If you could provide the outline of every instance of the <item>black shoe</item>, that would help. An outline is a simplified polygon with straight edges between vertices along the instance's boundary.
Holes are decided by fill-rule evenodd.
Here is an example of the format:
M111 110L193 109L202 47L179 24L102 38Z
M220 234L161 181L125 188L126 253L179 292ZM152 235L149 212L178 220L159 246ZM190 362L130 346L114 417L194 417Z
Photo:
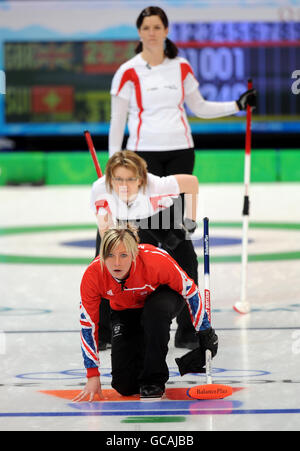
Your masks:
M183 331L178 328L175 334L175 339L174 344L176 348L186 348L192 350L197 349L195 348L199 347L199 343L198 338L195 332L196 331Z
M160 386L154 385L142 385L140 389L140 400L143 401L152 401L161 400L162 397L164 393L164 388L163 390Z
M98 346L98 350L101 351L108 350L106 349L111 348L111 343L106 342L104 341L100 341L99 339Z

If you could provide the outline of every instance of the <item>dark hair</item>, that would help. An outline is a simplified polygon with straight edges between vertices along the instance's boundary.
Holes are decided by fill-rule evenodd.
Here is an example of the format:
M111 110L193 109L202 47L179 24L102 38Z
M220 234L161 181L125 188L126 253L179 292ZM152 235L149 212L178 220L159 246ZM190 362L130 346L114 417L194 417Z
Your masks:
M136 21L136 25L138 29L140 29L145 17L158 16L161 20L165 28L168 28L169 24L168 18L165 12L159 7L154 6L150 6L142 10ZM178 54L178 49L176 45L167 37L165 41L165 46L164 53L167 58L174 59ZM140 41L135 50L135 54L140 53L143 49L143 45Z

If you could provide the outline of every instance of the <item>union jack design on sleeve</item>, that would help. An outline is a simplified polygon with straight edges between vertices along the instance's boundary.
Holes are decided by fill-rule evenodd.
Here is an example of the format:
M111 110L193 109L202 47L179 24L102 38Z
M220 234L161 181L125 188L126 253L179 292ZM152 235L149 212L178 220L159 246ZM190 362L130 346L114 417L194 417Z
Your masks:
M80 313L81 335L80 333L81 341L81 347L84 361L84 365L87 370L87 376L99 375L98 366L99 368L98 348L96 338L96 333L98 326L91 319L84 307L82 303L80 305Z
M198 288L192 279L190 279L187 275L182 269L178 267L176 263L174 265L180 273L182 280L182 295L186 302L189 310L192 322L197 332L202 327L206 328L203 323L205 311L203 302Z

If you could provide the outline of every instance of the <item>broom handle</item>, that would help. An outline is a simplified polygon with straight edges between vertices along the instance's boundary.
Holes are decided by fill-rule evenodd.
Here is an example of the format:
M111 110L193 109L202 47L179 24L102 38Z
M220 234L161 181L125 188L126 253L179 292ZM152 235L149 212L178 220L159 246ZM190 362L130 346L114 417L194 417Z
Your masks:
M101 178L103 174L98 160L93 142L89 131L87 130L85 131L84 132L85 138L91 155L93 160L94 164L97 174L98 178Z
M211 308L210 285L210 276L209 253L209 220L206 216L203 220L204 230L203 238L204 256L204 293L205 309L207 313L208 319L211 325ZM206 378L207 384L212 384L212 355L210 350L206 350L205 356L206 358Z
M252 117L251 107L247 104L246 130L245 153L244 176L244 192L243 217L243 228L242 251L242 272L241 295L241 302L243 305L246 301L247 270L248 256L248 237L249 211L250 207L249 196L250 176L251 156L251 115ZM250 78L248 81L248 89L252 89L252 81Z

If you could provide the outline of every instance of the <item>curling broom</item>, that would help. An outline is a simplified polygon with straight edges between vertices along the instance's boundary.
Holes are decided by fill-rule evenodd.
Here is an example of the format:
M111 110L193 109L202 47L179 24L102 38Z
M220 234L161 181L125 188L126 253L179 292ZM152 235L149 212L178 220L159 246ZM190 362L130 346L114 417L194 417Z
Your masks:
M189 396L198 399L221 399L232 395L233 391L232 387L221 384L214 384L212 380L212 355L210 350L206 350L206 384L193 387L188 391ZM204 252L204 296L205 308L211 325L211 308L210 285L209 251L209 220L206 216L203 220L204 230L203 242Z
M98 177L99 178L101 178L103 174L102 173L100 165L98 160L93 142L89 131L87 130L85 131L84 132L85 138L91 155L93 160L94 164Z
M246 298L247 280L248 249L248 239L249 217L249 208L250 204L249 199L250 172L251 160L251 121L252 111L250 105L247 105L246 128L245 154L244 171L244 191L243 218L242 247L242 265L241 288L241 296L240 301L235 303L232 309L241 314L246 314L250 312L250 305ZM252 80L248 79L248 90L252 88Z

